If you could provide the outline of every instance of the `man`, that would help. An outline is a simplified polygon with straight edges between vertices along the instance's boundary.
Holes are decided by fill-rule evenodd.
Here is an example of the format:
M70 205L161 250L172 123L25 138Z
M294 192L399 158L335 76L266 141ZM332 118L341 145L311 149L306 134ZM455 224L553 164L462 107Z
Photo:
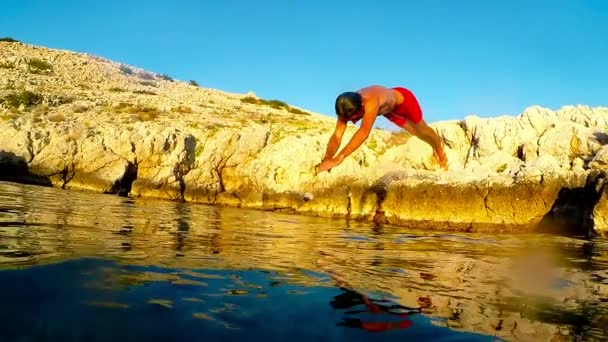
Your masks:
M335 102L335 108L338 119L334 132L329 140L323 161L316 167L316 173L330 170L340 164L366 140L378 115L382 115L392 122L429 144L433 149L435 158L443 169L447 170L447 160L439 135L422 119L422 112L417 100L411 91L401 87L386 88L382 86L375 85L361 89L356 92L345 92L339 95ZM341 143L343 134L349 121L356 123L362 119L360 127L340 153L335 154Z

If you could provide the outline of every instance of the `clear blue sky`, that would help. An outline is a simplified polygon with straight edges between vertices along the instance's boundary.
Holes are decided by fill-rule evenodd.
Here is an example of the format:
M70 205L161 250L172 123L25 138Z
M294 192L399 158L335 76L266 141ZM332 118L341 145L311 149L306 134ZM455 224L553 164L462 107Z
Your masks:
M10 36L28 43L95 54L184 80L197 80L201 86L242 93L253 90L259 97L277 99L324 114L333 115L333 101L338 93L374 84L407 86L417 95L428 121L459 118L469 114L488 116L520 113L525 107L536 104L555 109L567 104L608 105L608 0L418 0L351 1L289 0L198 0L161 1L149 0L72 0L2 0L0 15L0 36Z

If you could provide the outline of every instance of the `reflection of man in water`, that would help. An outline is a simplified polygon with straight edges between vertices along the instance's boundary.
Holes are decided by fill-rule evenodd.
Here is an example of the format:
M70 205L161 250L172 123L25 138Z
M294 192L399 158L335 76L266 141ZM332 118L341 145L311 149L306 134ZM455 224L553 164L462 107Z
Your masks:
M349 317L343 318L342 322L338 323L338 326L343 326L363 329L372 332L379 332L396 329L404 329L410 327L413 323L405 317L421 312L415 308L414 309L395 304L387 300L373 300L363 295L349 289L342 287L340 288L345 292L336 296L330 303L334 309L345 309L360 305L365 305L365 309L348 311L345 313L354 315L368 312L381 315L382 320L378 321L370 321L359 318L353 318ZM393 319L399 317L396 321Z

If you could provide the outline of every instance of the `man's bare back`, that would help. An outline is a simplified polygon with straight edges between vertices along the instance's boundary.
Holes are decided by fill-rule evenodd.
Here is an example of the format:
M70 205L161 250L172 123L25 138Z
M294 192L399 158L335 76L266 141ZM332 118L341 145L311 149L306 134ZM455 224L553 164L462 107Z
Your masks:
M356 91L363 96L364 100L369 99L375 97L378 99L379 107L377 115L384 115L392 111L395 106L403 102L403 97L396 90L377 85L373 85Z

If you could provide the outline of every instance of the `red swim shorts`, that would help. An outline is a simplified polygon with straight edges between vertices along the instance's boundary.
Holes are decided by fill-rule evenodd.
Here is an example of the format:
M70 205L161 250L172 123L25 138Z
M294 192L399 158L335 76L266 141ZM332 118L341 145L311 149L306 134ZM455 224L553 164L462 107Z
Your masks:
M416 124L420 122L422 118L422 112L418 102L416 98L412 92L402 87L392 87L396 90L402 94L405 100L392 111L392 112L385 114L385 117L392 122L401 127L409 120Z

